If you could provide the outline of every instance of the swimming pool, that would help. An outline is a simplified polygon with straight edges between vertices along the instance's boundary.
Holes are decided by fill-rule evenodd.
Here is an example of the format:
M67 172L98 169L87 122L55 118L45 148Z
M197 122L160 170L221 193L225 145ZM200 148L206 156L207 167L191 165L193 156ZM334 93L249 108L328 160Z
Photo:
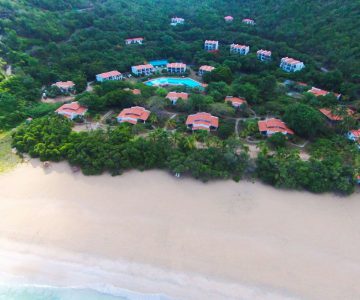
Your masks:
M151 86L157 86L176 85L184 85L191 88L203 88L202 84L201 83L190 78L165 77L160 77L162 78L156 78L145 82L146 85Z

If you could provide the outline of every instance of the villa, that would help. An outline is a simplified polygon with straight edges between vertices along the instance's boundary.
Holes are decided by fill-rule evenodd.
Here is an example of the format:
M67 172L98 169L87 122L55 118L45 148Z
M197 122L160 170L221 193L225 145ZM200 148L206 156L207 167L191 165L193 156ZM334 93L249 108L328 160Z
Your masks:
M288 128L284 122L278 119L273 118L265 120L259 121L258 122L258 127L261 134L268 136L270 136L276 133L281 133L285 135L292 135L295 133L290 129Z
M239 54L242 55L246 55L248 54L250 49L249 46L236 44L235 45L234 43L230 45L230 52L233 53Z
M187 100L188 100L189 96L189 94L184 92L169 92L166 97L168 99L172 102L173 105L175 105L178 99Z
M231 22L235 19L231 16L225 16L224 18L225 22Z
M150 64L156 69L162 69L166 68L167 64L169 63L168 60L162 59L160 60L153 60L149 61L149 65Z
M269 61L271 60L272 52L268 50L264 50L262 49L257 51L257 58L261 61Z
M360 129L356 130L352 130L347 133L347 136L349 140L356 141L360 142Z
M326 108L321 108L323 109L319 109L319 110L322 114L326 116L326 117L330 123L330 124L334 124L338 122L343 120L344 118L341 114L337 114L330 109ZM348 109L346 109L346 113L349 117L350 116L354 113L352 110Z
M136 125L139 122L145 123L148 118L151 112L142 107L138 106L134 106L134 107L123 109L117 117L117 121L120 123L125 123L125 122Z
M204 49L209 52L214 52L218 51L219 47L219 42L214 40L206 40L204 43Z
M144 64L146 65L140 65L132 66L131 69L132 73L137 76L146 76L150 75L155 72L155 69L153 65L149 64Z
M74 82L70 81L68 81L64 82L60 81L53 84L51 85L53 86L57 86L55 87L59 88L62 93L69 93L74 91L75 87L75 86Z
M255 25L255 21L252 19L246 18L242 20L242 23L249 25Z
M167 72L172 73L185 73L187 68L186 64L182 63L168 63L167 66Z
M337 93L332 93L325 90L320 89L315 87L312 87L311 89L307 91L307 92L312 94L317 97L321 96L325 96L331 94L333 94L339 101L342 95Z
M202 76L207 73L212 72L215 68L211 66L205 65L204 65L200 67L198 73L199 76Z
M294 58L285 57L281 59L280 68L283 70L287 72L296 72L301 70L305 67L304 63L298 60L292 59Z
M143 44L144 38L142 37L138 37L136 38L131 38L125 39L125 43L126 45L135 44Z
M229 102L231 103L233 107L238 108L242 106L247 104L246 100L243 98L236 97L230 96L226 96L225 101L225 102Z
M175 26L184 24L185 20L183 19L185 18L173 17L172 16L170 25Z
M198 130L206 130L208 131L217 129L219 125L219 121L218 117L212 116L211 114L204 112L201 112L191 115L188 116L186 122L187 127L193 131Z
M57 114L62 115L67 118L72 120L77 117L83 117L87 111L87 108L83 106L82 106L77 102L73 102L65 104L64 104L55 111Z
M118 71L116 70L112 70L114 71L111 71L99 74L96 75L96 79L98 82L102 82L110 80L121 80L123 79L123 75Z

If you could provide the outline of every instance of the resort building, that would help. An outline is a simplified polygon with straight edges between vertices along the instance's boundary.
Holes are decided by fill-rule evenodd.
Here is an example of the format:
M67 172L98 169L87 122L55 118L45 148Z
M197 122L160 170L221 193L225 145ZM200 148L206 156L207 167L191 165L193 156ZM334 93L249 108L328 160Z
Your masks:
M347 136L349 140L356 141L360 141L360 129L356 130L352 130L347 133Z
M242 20L242 23L249 25L255 25L255 21L252 19L246 18Z
M175 26L182 24L184 24L185 20L183 19L185 18L173 17L172 16L170 25Z
M141 91L140 89L136 89L124 88L124 91L126 91L130 92L134 95L141 95Z
M150 63L154 68L160 70L158 69L162 69L166 68L167 64L169 63L168 60L163 59L161 60L153 60L149 61L149 65Z
M283 70L287 72L296 72L301 70L305 67L304 63L298 60L292 59L294 58L285 57L281 59L280 68Z
M182 63L168 63L167 66L167 72L172 73L185 73L187 68L186 64Z
M239 54L242 55L246 55L248 54L250 49L249 46L236 44L231 44L230 47L230 52L233 53Z
M211 66L205 65L204 65L200 67L198 73L199 76L203 76L206 73L212 72L215 68Z
M339 101L342 95L337 93L332 93L328 91L324 90L314 87L311 88L311 89L307 91L307 92L312 94L317 97L321 96L325 96L331 94L333 94Z
M235 19L231 16L225 16L224 18L225 22L231 22Z
M336 123L343 120L344 119L343 115L344 114L340 112L340 109L336 110L339 112L338 114L330 109L326 108L319 109L320 112L324 115L325 115L329 122L332 124ZM355 113L352 110L348 109L346 109L345 113L349 116L350 116Z
M60 81L53 84L51 85L53 86L57 86L55 87L59 88L62 93L69 93L74 91L75 90L75 86L74 82L70 81L68 81L64 82Z
M204 44L204 49L209 52L214 52L218 51L219 47L219 42L214 40L206 40Z
M102 82L110 80L121 80L123 79L123 75L118 71L116 70L112 70L114 71L111 71L99 74L96 75L96 79L98 82Z
M126 45L135 44L143 44L144 38L142 37L138 37L136 38L131 38L125 39L125 43Z
M265 120L259 121L258 122L258 127L261 134L268 136L270 136L276 133L281 133L285 135L293 135L294 133L292 130L287 127L285 123L278 119L273 118Z
M204 112L200 112L195 114L187 116L186 124L188 128L194 131L197 130L206 130L208 131L217 129L219 125L219 121L218 117L212 116L211 114Z
M175 105L178 99L181 99L185 101L188 100L189 96L189 94L184 92L169 92L166 97L168 99L172 102L173 105Z
M261 61L269 61L271 60L272 52L268 50L264 50L262 49L257 51L257 58Z
M87 108L83 106L82 106L77 102L72 102L70 103L64 104L55 111L57 114L62 115L67 118L72 120L77 117L83 117L85 114L87 110Z
M132 73L137 76L146 76L150 75L155 72L155 68L150 64L146 64L144 65L140 65L132 66L131 69Z
M139 122L145 123L148 118L150 114L150 111L149 111L144 108L139 106L123 109L117 117L117 121L120 123L124 123L125 122L133 124L137 124Z
M243 98L236 97L230 96L226 96L225 101L226 102L227 102L231 103L233 107L238 108L242 106L247 104L246 100Z

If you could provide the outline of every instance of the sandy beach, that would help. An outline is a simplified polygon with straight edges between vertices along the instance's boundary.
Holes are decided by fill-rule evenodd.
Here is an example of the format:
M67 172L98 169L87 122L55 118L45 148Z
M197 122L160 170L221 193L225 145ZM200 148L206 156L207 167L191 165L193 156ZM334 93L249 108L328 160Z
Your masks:
M48 169L44 169L40 163L34 160L0 176L0 282L19 280L39 284L51 284L61 286L86 286L109 291L122 288L144 293L164 294L174 299L207 299L211 300L234 299L256 300L295 299L335 300L360 299L360 193L345 197L328 194L316 195L305 192L295 192L278 190L260 183L223 181L205 184L188 178L177 179L162 171L131 172L115 177L107 175L86 177L79 173L72 173L67 163L54 164Z

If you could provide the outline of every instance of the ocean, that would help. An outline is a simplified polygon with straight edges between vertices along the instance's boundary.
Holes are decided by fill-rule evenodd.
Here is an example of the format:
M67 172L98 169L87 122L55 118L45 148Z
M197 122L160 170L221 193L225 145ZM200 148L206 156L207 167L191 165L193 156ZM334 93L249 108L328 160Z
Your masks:
M140 294L124 290L117 289L113 294L105 292L101 292L96 290L76 288L64 288L47 286L25 285L15 286L17 285L0 285L0 300L170 300L169 298L161 295L150 295Z

